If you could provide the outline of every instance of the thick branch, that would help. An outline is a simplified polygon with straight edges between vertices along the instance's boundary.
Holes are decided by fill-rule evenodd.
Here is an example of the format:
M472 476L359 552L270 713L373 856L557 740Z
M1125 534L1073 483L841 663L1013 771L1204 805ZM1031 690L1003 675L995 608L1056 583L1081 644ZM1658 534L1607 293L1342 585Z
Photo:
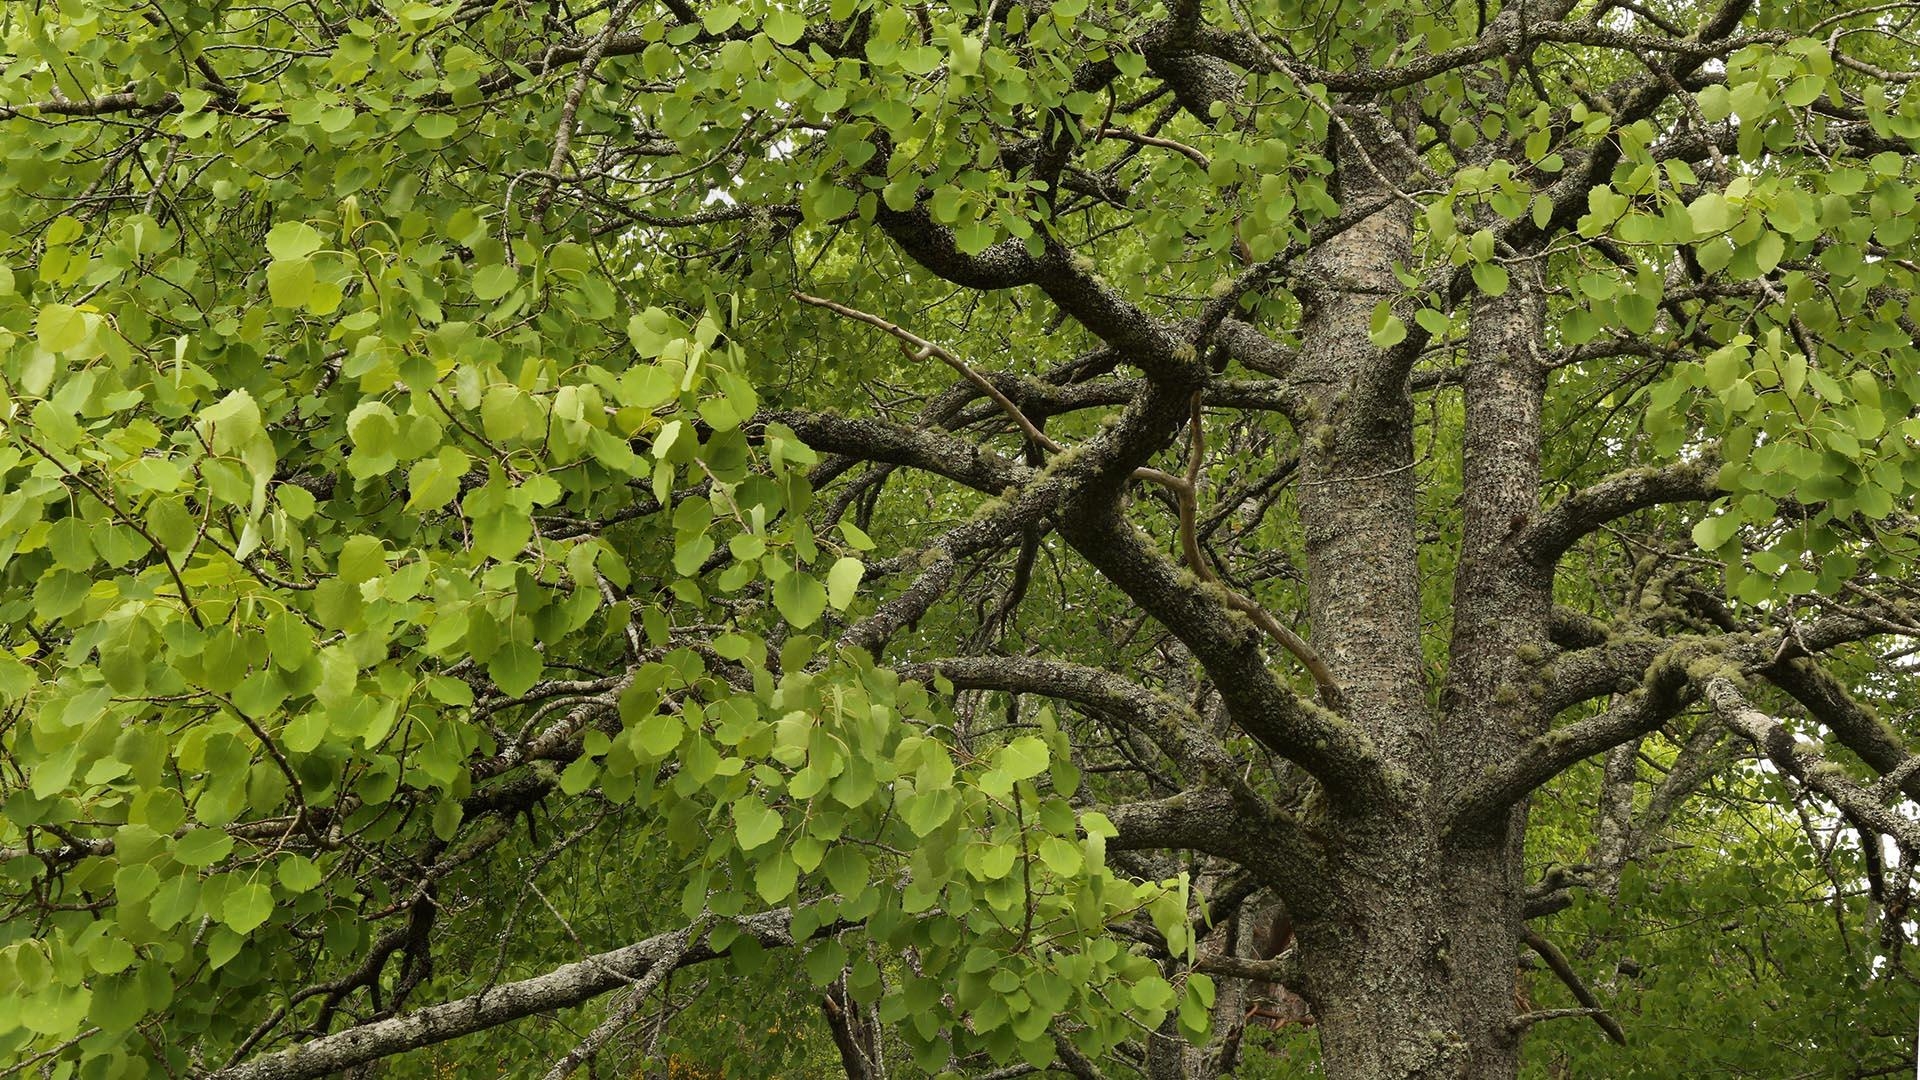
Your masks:
M1845 746L1883 776L1908 768L1900 789L1909 797L1920 801L1920 776L1908 766L1912 759L1900 734L1870 709L1853 698L1844 685L1809 658L1784 660L1761 672L1772 683L1788 693Z
M1687 664L1697 653L1697 646L1684 646L1667 651L1648 671L1643 685L1606 712L1551 731L1528 742L1513 757L1464 791L1449 825L1450 831L1469 829L1494 820L1531 791L1578 762L1660 727L1689 702Z
M1033 469L969 441L926 427L909 427L873 418L854 418L810 411L785 410L760 414L749 427L756 430L773 421L785 424L812 449L860 460L878 462L924 471L989 494L999 494L1034 477Z
M1227 790L1209 787L1187 791L1164 799L1121 804L1103 809L1118 831L1105 845L1111 851L1189 850L1213 855L1247 868L1295 907L1311 906L1307 895L1321 878L1322 860L1312 852L1287 840L1291 827L1274 828L1275 823L1286 820L1271 816L1250 817Z
M1331 711L1304 700L1275 678L1261 654L1258 639L1216 591L1200 586L1162 554L1149 548L1113 505L1082 505L1062 517L1062 532L1083 556L1152 616L1175 633L1213 677L1235 722L1269 749L1296 762L1323 781L1339 797L1383 797L1381 763L1361 729Z

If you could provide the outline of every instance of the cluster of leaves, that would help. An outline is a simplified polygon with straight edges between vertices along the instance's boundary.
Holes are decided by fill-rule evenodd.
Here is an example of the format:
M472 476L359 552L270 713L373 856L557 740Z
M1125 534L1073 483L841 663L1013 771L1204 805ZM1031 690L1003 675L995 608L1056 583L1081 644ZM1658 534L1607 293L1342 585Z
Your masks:
M378 919L409 908L434 881L386 870L406 850L455 867L482 855L508 834L499 791L512 785L635 812L674 852L685 881L681 914L723 951L740 945L730 916L790 903L810 976L881 1004L930 1070L956 1052L1051 1061L1055 1017L1069 1014L1088 1053L1163 1019L1183 1000L1152 963L1101 934L1108 921L1150 911L1170 941L1185 941L1185 886L1118 879L1102 858L1103 820L1070 805L1078 780L1057 727L967 756L953 745L929 691L807 636L830 612L854 617L868 538L851 524L819 537L808 526L810 450L779 425L746 424L759 407L742 347L723 333L732 303L636 280L631 248L520 228L499 206L539 197L540 180L517 178L462 192L457 178L482 159L491 178L532 166L553 102L476 106L502 76L473 49L443 41L456 12L419 3L395 10L398 32L348 16L327 50L306 50L287 21L271 18L235 46L274 71L238 95L202 81L185 55L254 17L222 5L162 4L172 25L74 3L8 10L6 107L133 81L133 129L38 124L10 126L0 190L0 488L7 776L0 857L11 905L0 945L0 1039L7 1061L73 1061L90 1077L221 1060L282 1015L245 988L289 984L368 954ZM38 218L41 197L76 191L157 146L173 170L146 205ZM738 101L774 50L797 36L792 12L768 8L763 28L665 101ZM830 929L859 925L882 954L913 951L917 969L887 973ZM806 202L810 217L838 217L843 188L823 180ZM693 157L712 132L685 123L662 129ZM675 64L662 22L640 68ZM868 134L852 127L825 142L851 153ZM883 81L870 86L874 108L903 98ZM937 148L936 130L897 135Z

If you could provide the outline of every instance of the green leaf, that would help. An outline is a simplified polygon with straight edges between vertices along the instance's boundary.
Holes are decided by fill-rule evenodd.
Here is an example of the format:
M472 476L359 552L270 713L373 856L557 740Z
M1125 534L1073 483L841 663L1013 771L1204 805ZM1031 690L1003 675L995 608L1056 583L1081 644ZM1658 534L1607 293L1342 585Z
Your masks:
M1692 528L1692 539L1700 548L1710 551L1719 551L1737 537L1741 520L1729 513L1704 518Z
M735 801L731 809L740 850L750 851L770 841L778 834L784 822L779 812L769 807L757 795L749 795Z
M838 219L852 212L855 206L856 198L854 192L843 185L831 179L822 179L808 188L805 203L810 221L827 222Z
M1191 972L1187 977L1187 991L1203 1008L1212 1009L1216 999L1216 988L1214 982L1209 975L1199 972Z
M1788 84L1783 94L1783 100L1789 105L1797 108L1811 105L1826 92L1826 80L1820 76L1808 74L1800 76Z
M319 868L311 859L299 854L292 854L281 859L278 865L276 876L281 885L292 892L297 893L309 891L321 883L323 876Z
M598 777L600 773L600 767L590 757L583 755L570 763L561 773L559 787L562 794L570 796L578 796L587 791Z
M1393 313L1391 301L1385 299L1375 306L1372 312L1369 328L1369 339L1375 347L1385 349L1398 344L1406 338L1407 330L1403 322Z
M917 792L902 801L901 808L902 817L916 837L923 838L946 823L951 817L956 807L952 790L943 788Z
M77 349L93 335L90 320L76 308L60 303L50 303L41 307L35 321L36 338L41 346L51 352L62 353Z
M72 570L56 569L44 575L35 585L33 591L34 611L43 619L49 621L62 619L80 609L92 585L91 579L86 575Z
M797 866L789 853L783 849L777 849L761 861L755 873L754 880L755 891L763 901L769 904L780 904L792 895L797 881Z
M457 834L459 826L464 816L464 807L459 799L447 798L440 801L435 808L432 821L432 828L435 836L443 842L451 842Z
M860 560L849 557L842 557L836 561L828 571L826 583L827 600L835 610L844 611L854 599L857 588L864 574L864 566Z
M357 450L364 452L370 456L390 456L399 435L399 421L391 407L379 400L365 400L355 407L347 418L347 431Z
M130 973L93 980L91 1001L86 1013L87 1019L107 1032L121 1032L131 1030L148 1014L148 999L138 977Z
M504 694L511 698L517 698L527 693L539 679L544 669L544 661L539 651L526 643L508 642L495 652L489 660L487 666L489 676Z
M223 860L234 847L234 839L224 831L216 829L196 828L174 841L172 853L174 860L184 866L199 868L209 867Z
M1072 877L1080 872L1084 864L1084 858L1080 845L1059 837L1049 837L1041 841L1039 848L1039 856L1053 872L1063 877Z
M1175 996L1173 989L1166 980L1157 976L1148 976L1135 983L1132 988L1132 995L1136 1004L1144 1008L1164 1012L1173 1004Z
M1709 192L1696 199L1688 208L1689 219L1694 231L1694 239L1700 239L1726 231L1734 224L1735 210L1724 195L1717 192Z
M500 264L483 268L474 273L471 287L475 298L484 301L492 301L504 296L513 289L517 282L517 272L510 266Z
M765 16L762 25L767 35L779 45L790 46L796 43L804 33L807 21L800 12L786 8L776 8Z
M228 891L223 907L222 921L238 934L247 934L265 923L271 915L274 906L271 888L264 883L250 882Z
M412 130L427 140L437 142L452 136L458 127L457 118L450 114L433 112L417 115L411 123Z
M1030 779L1047 770L1051 754L1045 741L1035 736L1022 736L1011 741L996 755L997 767L1015 781Z
M636 729L636 736L639 747L653 759L663 758L678 748L685 734L685 727L679 716L668 713L658 713L641 720Z
M275 306L286 308L301 308L306 306L314 295L317 283L317 273L311 260L307 258L277 259L268 266L267 278L270 298Z
M470 460L464 452L455 447L445 446L433 457L419 460L408 471L408 485L409 497L405 507L412 512L432 511L444 506L458 496L461 483L470 468Z
M828 597L827 590L814 578L803 571L793 570L773 584L772 591L774 605L787 622L797 629L803 629L818 621L826 608Z
M804 959L804 964L809 982L816 986L826 986L840 976L846 965L846 948L840 941L829 939L815 945L809 949Z
M291 261L304 259L320 249L323 243L322 234L301 220L277 223L266 235L265 246L274 259Z
M858 899L871 885L870 877L871 867L867 856L856 847L848 844L839 844L829 850L823 861L824 872L830 885L843 899L850 902Z

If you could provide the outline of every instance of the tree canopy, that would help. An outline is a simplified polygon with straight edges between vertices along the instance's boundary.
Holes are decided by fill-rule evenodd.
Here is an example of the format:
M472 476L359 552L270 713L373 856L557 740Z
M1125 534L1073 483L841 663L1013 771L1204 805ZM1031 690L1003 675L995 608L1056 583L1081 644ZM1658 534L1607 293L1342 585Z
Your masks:
M329 1075L944 1076L1455 1078L1891 1074L1909 1066L1918 990L1908 965L1920 737L1920 307L1915 304L1920 3L1650 0L1051 0L386 0L19 0L0 15L0 1076L292 1078Z

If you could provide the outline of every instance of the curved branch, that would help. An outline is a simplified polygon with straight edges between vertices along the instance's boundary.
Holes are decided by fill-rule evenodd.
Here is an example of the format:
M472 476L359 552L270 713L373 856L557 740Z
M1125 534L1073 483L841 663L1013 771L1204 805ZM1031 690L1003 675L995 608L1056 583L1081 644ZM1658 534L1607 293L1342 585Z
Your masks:
M1632 470L1614 474L1547 507L1538 521L1522 533L1516 544L1523 556L1537 566L1550 568L1572 545L1609 522L1632 513L1658 505L1712 500L1724 493L1717 487L1718 462L1713 459L1678 463L1661 468Z
M1911 764L1914 760L1898 732L1870 709L1853 698L1842 683L1809 658L1783 660L1760 672L1766 679L1790 695L1843 744L1882 776L1891 776L1907 769L1899 788L1909 797L1920 801L1920 774L1914 774Z
M1590 1016L1616 1045L1627 1045L1626 1034L1619 1024L1604 1008L1580 978L1565 955L1548 940L1529 927L1522 927L1523 939L1532 950L1537 953L1574 996L1582 1008L1578 1013ZM1542 1018L1547 1014L1536 1014L1527 1015ZM1516 1023L1527 1018L1516 1018Z
M1313 677L1323 702L1330 708L1339 708L1343 697L1337 679L1320 655L1304 640L1256 601L1227 587L1220 579L1199 542L1196 525L1198 496L1205 453L1205 442L1201 394L1195 393L1191 405L1189 457L1183 483L1174 487L1179 509L1179 534L1184 557L1189 569L1203 582L1216 588L1227 605L1247 616L1303 665Z
M1890 837L1908 853L1920 852L1920 824L1889 809L1879 794L1857 784L1811 745L1799 740L1777 720L1753 707L1730 678L1723 675L1710 679L1706 686L1706 698L1730 728L1749 740L1782 771L1835 804L1858 823Z
M1447 831L1460 832L1499 820L1512 805L1543 784L1580 761L1661 727L1691 701L1688 663L1702 650L1697 642L1667 650L1647 671L1643 686L1605 713L1561 727L1529 741L1499 768L1484 777L1459 795Z
M1199 734L1190 710L1181 702L1102 669L1063 661L1017 656L950 657L924 666L943 674L956 688L997 690L1028 693L1074 702L1120 718L1153 742L1194 779L1226 784L1244 810L1266 810L1263 799L1240 777L1246 763L1234 760L1223 747ZM912 668L900 669L906 677L919 677Z
M1235 612L1218 592L1183 574L1167 557L1147 546L1112 503L1079 504L1062 516L1061 532L1090 563L1164 626L1175 633L1212 676L1236 724L1269 749L1300 764L1339 797L1375 798L1387 796L1381 762L1367 736L1352 722L1295 694L1274 676L1261 654L1258 635L1236 620Z

